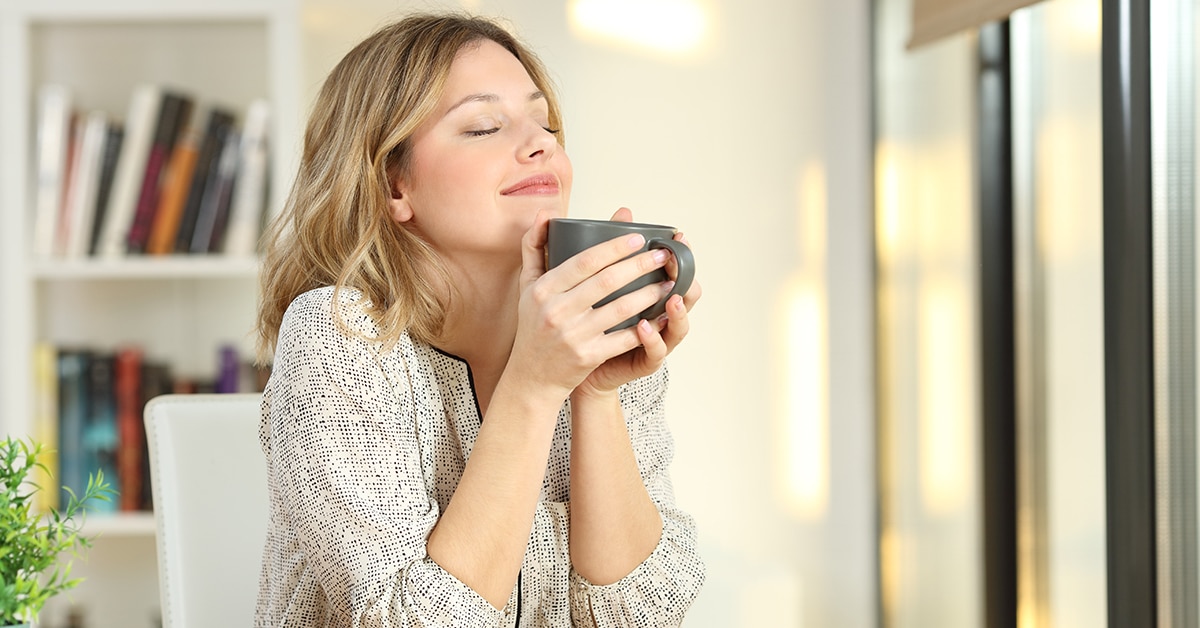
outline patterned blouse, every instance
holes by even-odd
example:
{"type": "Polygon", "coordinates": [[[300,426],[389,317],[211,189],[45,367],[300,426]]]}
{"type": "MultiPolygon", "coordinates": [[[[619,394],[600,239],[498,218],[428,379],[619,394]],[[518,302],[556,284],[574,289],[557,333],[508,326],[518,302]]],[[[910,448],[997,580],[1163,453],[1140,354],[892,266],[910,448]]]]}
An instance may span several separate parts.
{"type": "MultiPolygon", "coordinates": [[[[270,515],[255,622],[256,627],[455,627],[678,626],[705,578],[705,568],[697,552],[693,518],[676,508],[668,468],[674,448],[662,407],[669,378],[665,369],[625,385],[619,393],[642,479],[663,520],[663,533],[651,555],[618,583],[593,586],[572,569],[568,550],[570,403],[560,411],[540,499],[519,579],[504,609],[498,609],[434,562],[426,553],[426,539],[454,493],[482,422],[467,362],[404,336],[387,352],[382,344],[339,332],[332,311],[333,287],[324,287],[301,295],[290,305],[281,326],[272,376],[264,394],[260,437],[269,472],[270,515]]],[[[353,329],[374,336],[379,330],[359,304],[360,293],[343,289],[341,316],[353,329]]]]}

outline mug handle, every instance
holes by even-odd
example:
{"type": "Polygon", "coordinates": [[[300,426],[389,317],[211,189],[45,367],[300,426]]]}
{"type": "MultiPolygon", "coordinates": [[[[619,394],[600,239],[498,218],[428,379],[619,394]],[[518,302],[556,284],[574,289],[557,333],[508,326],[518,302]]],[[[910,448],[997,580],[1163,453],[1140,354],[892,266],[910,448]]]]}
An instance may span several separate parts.
{"type": "Polygon", "coordinates": [[[676,259],[677,273],[674,286],[670,292],[647,311],[646,318],[656,318],[665,312],[666,303],[672,296],[685,294],[692,284],[695,272],[693,255],[689,247],[681,242],[670,238],[652,238],[648,243],[648,250],[665,248],[670,250],[676,259]]]}

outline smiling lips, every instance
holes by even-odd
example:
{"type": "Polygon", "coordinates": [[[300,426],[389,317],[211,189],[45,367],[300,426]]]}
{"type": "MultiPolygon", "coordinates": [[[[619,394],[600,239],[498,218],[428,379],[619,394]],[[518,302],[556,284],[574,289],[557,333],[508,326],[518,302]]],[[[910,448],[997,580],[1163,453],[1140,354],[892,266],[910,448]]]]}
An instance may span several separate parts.
{"type": "Polygon", "coordinates": [[[550,175],[541,174],[529,177],[508,188],[501,191],[502,195],[510,196],[525,195],[557,195],[559,192],[559,185],[557,179],[550,175]]]}

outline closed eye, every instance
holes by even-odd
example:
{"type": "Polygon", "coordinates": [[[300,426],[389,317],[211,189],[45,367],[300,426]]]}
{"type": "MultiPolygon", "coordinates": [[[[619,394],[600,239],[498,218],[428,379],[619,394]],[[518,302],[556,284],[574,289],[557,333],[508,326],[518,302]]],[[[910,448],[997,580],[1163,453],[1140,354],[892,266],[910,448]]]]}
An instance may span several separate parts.
{"type": "Polygon", "coordinates": [[[473,137],[478,137],[490,135],[495,133],[499,131],[499,127],[492,128],[479,130],[470,130],[465,132],[466,135],[473,137]]]}

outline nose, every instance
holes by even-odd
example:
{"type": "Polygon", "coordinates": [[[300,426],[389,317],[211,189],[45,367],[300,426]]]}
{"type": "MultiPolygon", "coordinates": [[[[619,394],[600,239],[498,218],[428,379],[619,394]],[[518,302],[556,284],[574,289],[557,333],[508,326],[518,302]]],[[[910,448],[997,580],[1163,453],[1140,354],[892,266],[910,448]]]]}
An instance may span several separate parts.
{"type": "Polygon", "coordinates": [[[557,137],[535,122],[529,122],[525,140],[519,150],[519,158],[523,161],[531,161],[550,158],[558,149],[557,137]]]}

